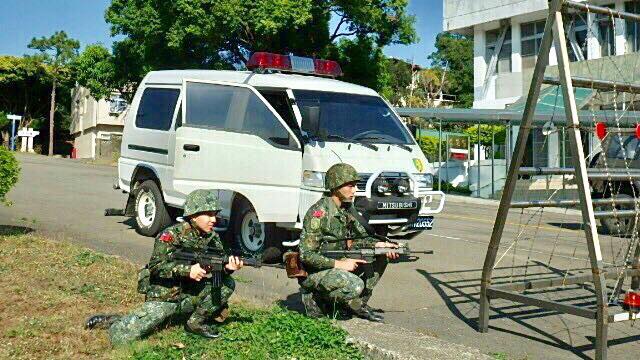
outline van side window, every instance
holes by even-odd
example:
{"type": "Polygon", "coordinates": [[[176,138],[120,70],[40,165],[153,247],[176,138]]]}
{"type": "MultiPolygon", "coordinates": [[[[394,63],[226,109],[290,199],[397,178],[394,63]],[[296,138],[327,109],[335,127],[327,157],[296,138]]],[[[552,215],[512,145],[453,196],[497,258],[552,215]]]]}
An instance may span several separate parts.
{"type": "Polygon", "coordinates": [[[204,127],[249,133],[260,137],[266,140],[279,145],[288,146],[291,140],[287,130],[257,95],[247,88],[194,82],[187,85],[186,104],[186,122],[189,126],[204,127]]]}
{"type": "Polygon", "coordinates": [[[136,127],[157,130],[169,130],[173,119],[173,116],[180,91],[178,89],[156,88],[146,88],[140,101],[136,116],[136,127]]]}

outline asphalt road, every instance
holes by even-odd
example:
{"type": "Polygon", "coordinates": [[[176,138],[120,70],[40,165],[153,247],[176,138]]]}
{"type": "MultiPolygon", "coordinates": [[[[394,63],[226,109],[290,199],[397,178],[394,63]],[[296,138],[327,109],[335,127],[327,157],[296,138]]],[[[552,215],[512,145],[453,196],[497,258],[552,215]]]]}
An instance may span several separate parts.
{"type": "MultiPolygon", "coordinates": [[[[417,250],[433,249],[435,254],[425,256],[415,262],[390,265],[373,296],[372,305],[386,309],[386,322],[446,340],[479,348],[486,353],[504,353],[515,359],[556,359],[593,358],[594,321],[518,305],[505,301],[494,301],[489,333],[481,334],[475,331],[480,274],[497,209],[496,205],[476,204],[447,201],[444,212],[437,217],[434,228],[411,241],[411,247],[417,250]]],[[[111,254],[122,256],[140,264],[148,260],[152,246],[152,239],[135,234],[130,218],[102,216],[105,208],[124,206],[126,195],[112,189],[111,184],[116,175],[116,168],[67,159],[51,159],[40,156],[18,154],[22,169],[19,183],[8,196],[15,203],[11,208],[0,207],[0,224],[30,227],[55,239],[70,241],[111,254]]],[[[571,213],[546,213],[536,217],[526,212],[511,214],[505,229],[505,236],[494,275],[497,282],[565,275],[564,269],[575,271],[588,265],[579,217],[571,213]]],[[[286,278],[283,270],[263,269],[242,269],[238,292],[244,296],[268,301],[279,300],[292,307],[300,306],[296,283],[286,278]]],[[[638,358],[640,332],[630,322],[610,326],[609,356],[613,359],[638,358]]],[[[594,298],[589,288],[566,287],[561,291],[540,291],[539,296],[592,307],[594,298]]],[[[620,240],[604,238],[603,244],[604,259],[619,256],[620,240]]]]}

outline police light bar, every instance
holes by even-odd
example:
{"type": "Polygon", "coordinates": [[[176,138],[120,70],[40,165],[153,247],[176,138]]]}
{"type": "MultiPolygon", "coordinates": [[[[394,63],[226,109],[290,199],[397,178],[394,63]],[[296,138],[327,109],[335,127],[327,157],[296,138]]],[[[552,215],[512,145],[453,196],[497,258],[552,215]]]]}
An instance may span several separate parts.
{"type": "Polygon", "coordinates": [[[335,61],[302,57],[291,55],[285,55],[263,52],[254,52],[247,63],[247,68],[251,70],[259,69],[266,70],[277,70],[298,73],[313,74],[322,76],[337,77],[343,75],[340,65],[335,61]]]}

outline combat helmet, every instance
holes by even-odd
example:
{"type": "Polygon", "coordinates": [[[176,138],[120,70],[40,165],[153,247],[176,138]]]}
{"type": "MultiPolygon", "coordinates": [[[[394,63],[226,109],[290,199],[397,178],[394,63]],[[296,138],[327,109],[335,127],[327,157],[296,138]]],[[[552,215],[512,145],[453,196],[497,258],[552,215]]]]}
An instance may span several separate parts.
{"type": "Polygon", "coordinates": [[[345,184],[359,180],[359,177],[354,167],[348,164],[344,163],[339,163],[330,167],[327,172],[325,178],[325,189],[329,191],[333,190],[340,187],[345,184]]]}
{"type": "Polygon", "coordinates": [[[218,211],[222,210],[217,197],[214,190],[198,189],[200,190],[195,190],[188,194],[184,206],[184,212],[183,216],[188,217],[202,212],[213,211],[218,211]]]}

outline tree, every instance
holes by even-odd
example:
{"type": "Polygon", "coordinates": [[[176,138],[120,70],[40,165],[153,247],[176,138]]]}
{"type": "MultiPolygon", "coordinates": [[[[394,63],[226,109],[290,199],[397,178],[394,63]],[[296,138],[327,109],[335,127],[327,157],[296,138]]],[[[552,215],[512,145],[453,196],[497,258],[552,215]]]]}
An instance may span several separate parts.
{"type": "Polygon", "coordinates": [[[473,102],[473,40],[465,36],[444,32],[437,35],[435,46],[437,50],[428,57],[434,66],[446,70],[449,84],[449,92],[457,97],[459,101],[457,105],[461,107],[471,107],[473,102]]]}
{"type": "Polygon", "coordinates": [[[83,52],[76,58],[72,65],[74,76],[79,85],[86,87],[94,98],[99,99],[104,99],[109,97],[114,89],[114,85],[116,77],[115,63],[113,56],[108,49],[103,46],[98,44],[87,46],[83,52]]]}
{"type": "Polygon", "coordinates": [[[56,90],[58,83],[63,82],[68,75],[68,66],[77,55],[80,45],[78,40],[70,39],[64,31],[58,31],[48,38],[44,37],[39,39],[33,38],[28,47],[39,51],[40,53],[37,57],[42,60],[45,64],[49,65],[51,69],[50,73],[52,81],[52,85],[49,118],[49,142],[48,155],[53,156],[54,122],[56,107],[56,90]]]}
{"type": "Polygon", "coordinates": [[[374,40],[366,37],[351,39],[343,38],[334,46],[330,47],[327,57],[337,60],[339,62],[344,73],[342,80],[375,89],[388,98],[393,95],[393,90],[390,86],[391,81],[388,72],[388,59],[384,56],[380,47],[375,45],[374,40]]]}
{"type": "MultiPolygon", "coordinates": [[[[48,67],[35,59],[28,57],[0,56],[0,109],[7,114],[19,114],[23,116],[18,127],[28,126],[37,128],[41,123],[48,109],[48,100],[50,85],[48,67]]],[[[0,116],[4,121],[0,120],[0,135],[4,144],[8,144],[9,138],[9,122],[5,116],[0,116]]]]}
{"type": "MultiPolygon", "coordinates": [[[[334,49],[339,38],[354,37],[356,42],[347,45],[350,52],[355,52],[355,46],[378,49],[392,43],[408,44],[415,41],[414,17],[406,13],[407,0],[260,0],[250,1],[228,0],[182,0],[161,2],[154,0],[113,0],[104,17],[111,26],[112,35],[123,35],[124,39],[115,41],[113,51],[116,73],[116,84],[119,89],[133,89],[147,72],[152,70],[193,68],[212,69],[230,69],[244,66],[250,53],[257,51],[267,51],[286,54],[291,52],[303,56],[323,56],[340,53],[334,49]],[[333,14],[339,19],[335,29],[330,29],[329,21],[333,14]]],[[[373,71],[380,64],[375,62],[373,71]]],[[[346,75],[352,70],[360,69],[349,68],[346,75]]],[[[357,75],[353,78],[365,80],[357,75]]]]}

